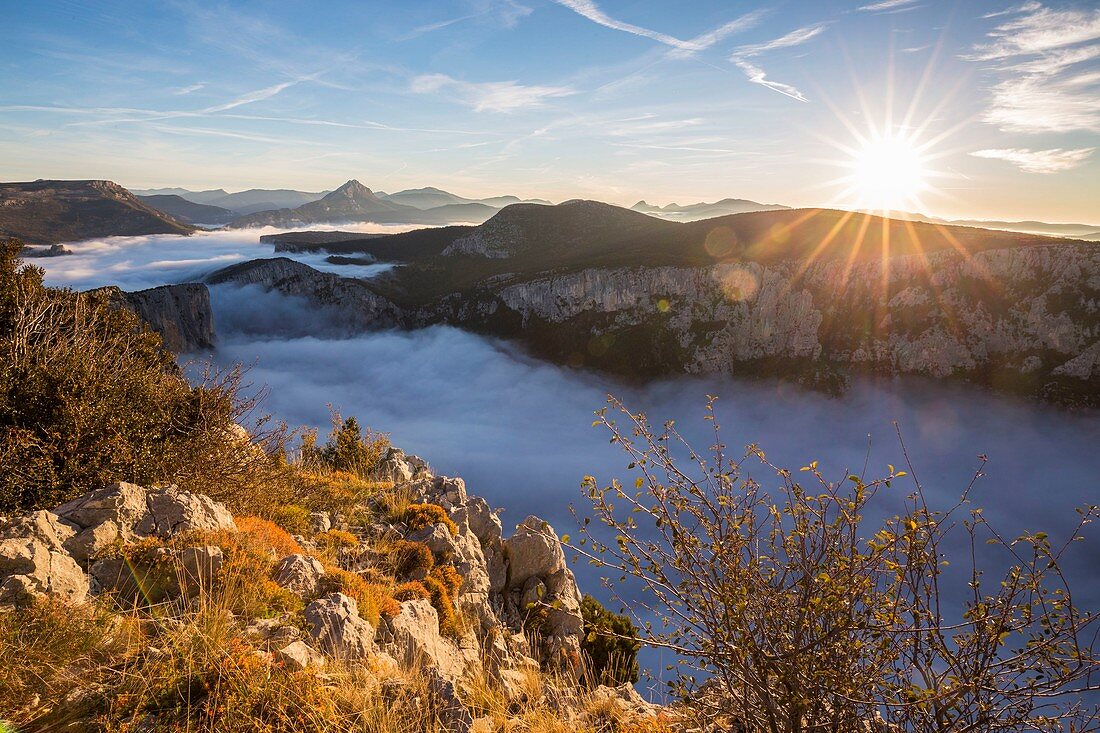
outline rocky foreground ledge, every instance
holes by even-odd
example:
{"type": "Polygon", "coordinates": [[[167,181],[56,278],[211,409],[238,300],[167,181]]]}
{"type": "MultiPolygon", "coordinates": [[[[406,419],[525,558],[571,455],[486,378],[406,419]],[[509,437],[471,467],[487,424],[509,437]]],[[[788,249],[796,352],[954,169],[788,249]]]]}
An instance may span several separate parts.
{"type": "MultiPolygon", "coordinates": [[[[301,600],[301,612],[262,617],[234,616],[232,623],[254,646],[265,663],[324,674],[327,667],[418,670],[428,678],[432,705],[443,728],[449,731],[492,730],[491,721],[475,719],[465,703],[467,684],[472,677],[489,677],[515,706],[537,695],[561,717],[582,722],[594,699],[627,717],[652,717],[658,712],[630,686],[590,690],[554,685],[555,676],[538,673],[566,670],[580,661],[582,631],[581,595],[552,526],[530,515],[505,538],[499,514],[482,498],[468,494],[463,479],[434,475],[422,460],[390,448],[378,472],[395,483],[393,492],[415,508],[434,506],[435,521],[413,529],[402,521],[380,522],[367,504],[342,514],[316,512],[308,516],[310,532],[292,537],[302,551],[275,558],[270,580],[301,600]],[[453,601],[463,621],[457,632],[444,633],[438,612],[427,598],[405,600],[373,623],[346,592],[331,592],[333,576],[350,572],[369,579],[379,576],[378,548],[401,542],[427,547],[437,567],[453,567],[462,581],[453,601]],[[339,570],[320,562],[322,541],[337,532],[354,535],[362,544],[341,551],[339,570]],[[356,524],[356,516],[372,518],[370,524],[356,524]],[[530,622],[537,616],[537,633],[530,622]]],[[[178,569],[159,603],[180,603],[203,594],[223,574],[227,555],[213,537],[231,537],[242,530],[226,507],[206,497],[169,486],[149,488],[127,483],[117,483],[51,509],[0,519],[0,612],[9,612],[44,596],[74,604],[94,604],[133,609],[152,601],[149,581],[131,549],[137,547],[178,569]]],[[[424,579],[423,566],[409,568],[392,580],[397,583],[424,579]]]]}

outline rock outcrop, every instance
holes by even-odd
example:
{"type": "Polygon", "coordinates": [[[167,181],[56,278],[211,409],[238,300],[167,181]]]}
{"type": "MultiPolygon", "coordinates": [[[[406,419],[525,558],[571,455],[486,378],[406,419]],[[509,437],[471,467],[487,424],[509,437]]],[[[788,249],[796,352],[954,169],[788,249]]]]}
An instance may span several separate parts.
{"type": "Polygon", "coordinates": [[[359,615],[358,605],[355,600],[342,593],[334,593],[318,599],[307,606],[304,612],[305,620],[310,626],[310,635],[328,655],[342,659],[363,659],[369,657],[374,651],[375,628],[359,615]]]}
{"type": "MultiPolygon", "coordinates": [[[[0,614],[28,604],[37,596],[50,596],[78,605],[98,595],[110,599],[109,607],[156,610],[149,622],[168,630],[184,625],[171,611],[205,608],[201,600],[245,567],[272,565],[250,581],[272,586],[263,592],[281,600],[273,616],[254,611],[227,612],[222,619],[246,646],[250,661],[321,675],[385,669],[415,673],[424,704],[444,730],[465,731],[474,728],[474,718],[465,701],[473,685],[493,684],[509,706],[550,705],[564,718],[585,721],[581,693],[557,687],[537,671],[572,672],[581,662],[580,593],[553,528],[537,517],[527,517],[510,537],[504,537],[499,516],[482,498],[470,495],[463,479],[433,475],[424,461],[393,448],[380,469],[399,480],[393,491],[417,504],[435,505],[411,515],[438,521],[411,527],[391,512],[378,514],[370,503],[358,507],[369,516],[385,518],[365,526],[350,526],[344,514],[325,515],[308,536],[297,539],[306,549],[275,560],[273,549],[263,550],[269,561],[246,554],[262,534],[234,540],[237,524],[225,507],[204,496],[169,487],[147,488],[123,482],[91,492],[53,509],[0,520],[0,614]],[[378,583],[388,549],[401,543],[420,543],[430,551],[432,575],[412,570],[378,583]],[[325,564],[307,552],[316,552],[331,526],[364,539],[345,553],[324,554],[325,564]],[[422,593],[398,603],[387,595],[399,583],[422,593]],[[450,590],[427,592],[417,580],[444,582],[450,590]]],[[[601,688],[590,695],[600,711],[610,711],[619,719],[650,714],[650,707],[629,688],[601,688]]],[[[256,520],[241,521],[242,532],[271,532],[256,520]]]]}
{"type": "MultiPolygon", "coordinates": [[[[50,511],[39,511],[11,519],[0,520],[0,605],[21,605],[37,595],[51,595],[73,602],[83,601],[89,594],[131,585],[132,568],[120,557],[99,557],[112,548],[149,537],[166,538],[189,531],[236,530],[234,520],[225,507],[204,496],[169,487],[148,489],[132,484],[120,483],[90,493],[50,511]]],[[[184,548],[178,559],[184,575],[181,579],[185,589],[209,582],[221,565],[221,551],[215,547],[184,548]]]]}
{"type": "Polygon", "coordinates": [[[135,292],[120,292],[121,303],[140,317],[155,331],[161,335],[166,348],[177,354],[212,348],[215,343],[215,328],[209,290],[204,283],[186,283],[162,286],[135,292]]]}

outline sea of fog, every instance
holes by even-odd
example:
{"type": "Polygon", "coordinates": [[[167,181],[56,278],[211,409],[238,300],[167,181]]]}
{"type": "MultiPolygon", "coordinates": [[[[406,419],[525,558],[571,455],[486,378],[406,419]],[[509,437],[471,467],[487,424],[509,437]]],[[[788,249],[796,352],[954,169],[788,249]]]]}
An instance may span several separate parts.
{"type": "MultiPolygon", "coordinates": [[[[840,478],[869,465],[868,475],[879,475],[887,465],[905,466],[894,425],[900,430],[917,474],[933,504],[946,505],[964,491],[984,454],[989,460],[972,496],[987,518],[1010,534],[1025,529],[1042,529],[1054,535],[1075,523],[1074,506],[1100,502],[1100,412],[1071,412],[959,385],[943,385],[924,380],[858,381],[845,397],[833,398],[767,380],[748,381],[717,377],[668,379],[640,386],[531,359],[510,345],[442,326],[411,332],[346,333],[330,314],[312,310],[302,302],[249,287],[217,286],[212,291],[219,342],[214,353],[183,358],[194,374],[207,359],[220,366],[247,365],[250,389],[264,389],[266,411],[292,424],[328,429],[329,405],[390,436],[395,445],[426,458],[438,473],[464,477],[470,490],[504,509],[506,530],[532,512],[548,519],[559,532],[575,532],[568,505],[584,506],[579,483],[587,473],[603,481],[628,477],[625,457],[591,421],[610,393],[659,422],[671,418],[688,438],[704,449],[711,442],[710,425],[702,420],[706,395],[715,395],[725,443],[732,448],[758,443],[773,463],[795,469],[815,459],[828,475],[840,478]]],[[[271,245],[259,245],[257,231],[178,237],[117,238],[70,245],[74,256],[40,260],[49,283],[84,288],[112,284],[132,289],[190,280],[234,261],[271,255],[271,245]]],[[[1079,590],[1100,602],[1100,542],[1093,538],[1076,546],[1071,561],[1079,590]]],[[[598,573],[584,565],[576,567],[583,589],[599,591],[598,573]]],[[[356,277],[369,277],[385,266],[326,268],[356,277]]],[[[322,256],[295,257],[316,266],[324,265],[322,256]]],[[[762,482],[772,478],[757,469],[762,482]]]]}

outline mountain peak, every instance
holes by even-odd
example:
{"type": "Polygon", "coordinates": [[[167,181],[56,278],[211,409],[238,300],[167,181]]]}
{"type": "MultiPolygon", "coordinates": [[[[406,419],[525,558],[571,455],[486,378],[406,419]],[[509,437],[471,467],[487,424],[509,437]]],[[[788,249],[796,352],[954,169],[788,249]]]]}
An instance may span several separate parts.
{"type": "Polygon", "coordinates": [[[356,179],[352,179],[333,191],[323,198],[347,198],[374,197],[373,192],[356,179]]]}

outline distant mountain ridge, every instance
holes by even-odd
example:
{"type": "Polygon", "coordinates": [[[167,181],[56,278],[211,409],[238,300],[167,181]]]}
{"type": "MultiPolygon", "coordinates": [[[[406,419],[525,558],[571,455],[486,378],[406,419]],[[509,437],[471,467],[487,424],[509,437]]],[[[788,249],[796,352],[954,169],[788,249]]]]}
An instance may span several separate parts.
{"type": "Polygon", "coordinates": [[[0,236],[20,238],[25,244],[49,245],[99,237],[159,234],[189,234],[195,231],[194,227],[150,206],[117,183],[104,180],[40,180],[31,182],[0,183],[0,236]]]}
{"type": "Polygon", "coordinates": [[[720,216],[758,211],[764,211],[790,209],[792,207],[776,204],[764,204],[744,199],[727,198],[711,203],[702,202],[683,206],[673,203],[662,207],[649,204],[644,200],[638,202],[631,207],[632,210],[664,218],[681,221],[693,221],[720,216]]]}
{"type": "Polygon", "coordinates": [[[287,228],[327,224],[336,225],[360,222],[439,225],[461,222],[481,223],[497,213],[498,209],[478,202],[462,203],[460,198],[435,189],[426,194],[427,199],[418,199],[424,202],[458,199],[449,203],[424,209],[400,203],[398,195],[380,196],[357,180],[353,179],[320,199],[297,207],[258,212],[239,218],[229,223],[229,228],[243,228],[269,226],[287,228]]]}
{"type": "Polygon", "coordinates": [[[237,216],[241,216],[261,211],[297,207],[321,198],[329,192],[307,192],[288,189],[251,189],[230,194],[222,188],[195,192],[181,188],[163,188],[161,189],[135,189],[134,193],[139,196],[175,195],[193,203],[214,206],[229,210],[237,216]]]}
{"type": "Polygon", "coordinates": [[[183,222],[196,225],[218,225],[227,223],[236,217],[235,212],[217,206],[195,203],[175,194],[159,194],[157,195],[138,195],[139,199],[150,206],[183,222]]]}

